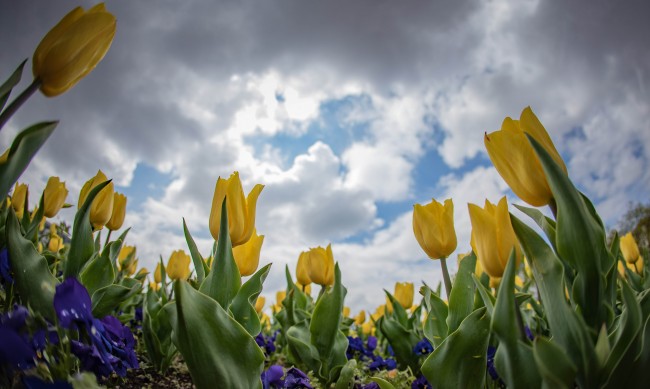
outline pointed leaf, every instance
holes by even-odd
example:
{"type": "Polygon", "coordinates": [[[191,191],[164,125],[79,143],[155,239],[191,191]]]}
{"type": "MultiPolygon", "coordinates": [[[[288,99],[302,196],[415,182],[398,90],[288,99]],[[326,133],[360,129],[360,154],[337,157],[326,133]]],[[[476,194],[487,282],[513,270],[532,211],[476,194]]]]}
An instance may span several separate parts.
{"type": "Polygon", "coordinates": [[[432,343],[436,348],[444,341],[448,334],[448,327],[446,322],[448,314],[448,306],[438,295],[433,293],[429,287],[425,285],[424,287],[424,300],[428,313],[423,327],[424,334],[432,343]]]}
{"type": "Polygon", "coordinates": [[[184,217],[183,219],[183,226],[185,238],[188,246],[197,276],[197,280],[200,285],[205,277],[204,262],[195,242],[190,233],[188,229],[184,217]]]}
{"type": "Polygon", "coordinates": [[[545,234],[547,238],[551,243],[554,249],[556,248],[555,240],[556,238],[556,222],[550,218],[544,215],[539,209],[522,206],[523,205],[514,204],[515,207],[535,221],[545,234]]]}
{"type": "Polygon", "coordinates": [[[10,95],[13,88],[19,83],[22,76],[22,71],[27,60],[26,58],[16,69],[12,74],[0,87],[0,111],[1,113],[10,95]]]}
{"type": "Polygon", "coordinates": [[[475,272],[476,260],[476,255],[472,252],[470,255],[466,256],[461,260],[457,274],[453,284],[449,299],[449,313],[447,319],[447,323],[450,333],[454,332],[465,318],[473,311],[474,303],[475,286],[471,276],[475,272]]]}
{"type": "Polygon", "coordinates": [[[234,318],[247,330],[250,335],[255,336],[261,332],[261,327],[259,317],[255,308],[255,303],[262,290],[263,283],[267,276],[272,264],[267,264],[253,275],[247,282],[243,284],[239,291],[233,300],[230,309],[234,318]]]}
{"type": "Polygon", "coordinates": [[[565,353],[562,348],[551,341],[542,337],[537,337],[534,342],[533,349],[534,358],[545,385],[550,388],[567,389],[573,389],[575,385],[574,381],[577,369],[565,353]]]}

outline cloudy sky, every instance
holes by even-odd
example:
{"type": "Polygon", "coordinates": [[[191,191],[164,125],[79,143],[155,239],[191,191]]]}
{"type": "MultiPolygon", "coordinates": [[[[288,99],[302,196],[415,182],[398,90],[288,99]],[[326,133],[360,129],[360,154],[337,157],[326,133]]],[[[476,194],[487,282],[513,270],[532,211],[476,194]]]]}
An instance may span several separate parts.
{"type": "MultiPolygon", "coordinates": [[[[650,187],[650,4],[646,1],[457,0],[253,1],[157,1],[108,1],[107,8],[119,19],[112,49],[94,71],[70,91],[54,99],[35,95],[2,131],[0,145],[7,148],[17,131],[38,120],[61,119],[59,126],[20,180],[30,184],[32,202],[37,201],[49,175],[58,175],[70,189],[69,202],[76,204],[81,185],[101,168],[128,198],[126,225],[133,227],[125,243],[137,246],[140,263],[151,269],[160,255],[166,260],[174,249],[187,248],[181,233],[183,216],[205,255],[213,243],[207,227],[215,181],[239,170],[246,193],[258,182],[266,185],[258,201],[257,228],[265,237],[261,263],[274,262],[264,293],[270,298],[284,286],[284,266],[294,269],[300,251],[331,242],[335,258],[340,264],[348,291],[347,306],[373,309],[384,300],[382,288],[392,289],[395,281],[436,284],[441,278],[439,263],[426,258],[413,236],[411,221],[412,204],[453,197],[460,253],[469,250],[470,226],[466,202],[496,201],[503,195],[520,204],[488,161],[482,134],[498,130],[505,116],[516,118],[529,104],[550,133],[568,166],[570,177],[594,202],[608,226],[613,227],[630,202],[648,202],[650,187]]],[[[94,1],[1,1],[0,6],[0,78],[5,79],[23,58],[30,58],[41,37],[73,6],[91,7],[94,1]]],[[[59,217],[72,222],[74,208],[60,213],[59,217]]],[[[32,79],[27,69],[21,88],[32,79]]]]}

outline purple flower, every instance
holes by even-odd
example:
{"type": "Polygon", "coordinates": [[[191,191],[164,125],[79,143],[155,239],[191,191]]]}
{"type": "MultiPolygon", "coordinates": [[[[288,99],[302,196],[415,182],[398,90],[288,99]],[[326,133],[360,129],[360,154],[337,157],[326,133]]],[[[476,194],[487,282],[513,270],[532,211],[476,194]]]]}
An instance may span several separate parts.
{"type": "Polygon", "coordinates": [[[254,338],[259,347],[262,348],[267,356],[272,354],[277,349],[274,343],[277,333],[274,333],[272,336],[266,337],[261,333],[260,333],[254,338]]]}
{"type": "Polygon", "coordinates": [[[411,389],[432,389],[432,387],[427,380],[423,375],[420,375],[411,385],[411,389]]]}
{"type": "Polygon", "coordinates": [[[81,361],[81,370],[86,371],[91,371],[97,375],[106,377],[110,375],[114,369],[111,363],[118,359],[109,355],[104,356],[94,344],[88,345],[78,341],[73,340],[71,343],[71,347],[72,353],[81,361]]]}
{"type": "Polygon", "coordinates": [[[0,281],[6,284],[13,284],[13,279],[11,275],[11,271],[8,251],[6,247],[0,250],[0,281]]]}
{"type": "Polygon", "coordinates": [[[489,345],[487,351],[487,369],[490,376],[494,381],[499,381],[497,382],[502,383],[502,381],[499,376],[495,366],[494,364],[494,360],[495,356],[497,350],[496,347],[489,345]]]}
{"type": "MultiPolygon", "coordinates": [[[[375,382],[370,382],[372,383],[367,383],[369,384],[359,386],[358,389],[380,389],[380,386],[375,382]]],[[[357,388],[356,385],[355,388],[357,388]]]]}
{"type": "Polygon", "coordinates": [[[378,340],[375,336],[368,336],[367,343],[367,349],[371,352],[372,352],[376,349],[378,340]]]}
{"type": "Polygon", "coordinates": [[[417,355],[425,355],[429,354],[433,351],[433,347],[427,338],[423,339],[417,343],[413,350],[413,352],[417,355]]]}
{"type": "Polygon", "coordinates": [[[92,306],[90,297],[85,287],[73,277],[70,277],[57,286],[54,298],[54,308],[61,326],[68,329],[73,329],[88,328],[92,325],[93,317],[91,309],[92,306]]]}
{"type": "Polygon", "coordinates": [[[314,389],[311,385],[308,377],[305,373],[298,369],[293,367],[287,371],[286,376],[284,382],[284,389],[314,389]]]}
{"type": "Polygon", "coordinates": [[[29,343],[28,340],[17,331],[2,324],[0,326],[0,344],[3,344],[0,348],[0,366],[7,365],[22,370],[33,367],[34,363],[35,352],[29,343]]]}
{"type": "Polygon", "coordinates": [[[384,359],[380,356],[374,356],[373,361],[368,366],[370,371],[382,370],[386,369],[387,370],[392,370],[397,367],[395,359],[390,358],[384,359]]]}
{"type": "Polygon", "coordinates": [[[29,311],[26,307],[16,304],[15,304],[12,311],[9,312],[0,316],[0,324],[7,327],[12,329],[17,332],[22,330],[25,325],[27,317],[29,316],[29,311]]]}
{"type": "Polygon", "coordinates": [[[528,326],[525,326],[524,330],[525,332],[525,334],[529,340],[533,341],[534,339],[534,335],[531,330],[528,326]]]}
{"type": "Polygon", "coordinates": [[[284,380],[282,379],[284,372],[282,366],[278,365],[271,365],[269,369],[265,371],[261,374],[261,378],[263,386],[263,389],[280,388],[284,388],[284,380]]]}
{"type": "Polygon", "coordinates": [[[347,337],[348,341],[348,347],[346,351],[346,355],[348,360],[354,358],[354,357],[356,353],[365,354],[365,352],[362,338],[349,336],[347,337]]]}

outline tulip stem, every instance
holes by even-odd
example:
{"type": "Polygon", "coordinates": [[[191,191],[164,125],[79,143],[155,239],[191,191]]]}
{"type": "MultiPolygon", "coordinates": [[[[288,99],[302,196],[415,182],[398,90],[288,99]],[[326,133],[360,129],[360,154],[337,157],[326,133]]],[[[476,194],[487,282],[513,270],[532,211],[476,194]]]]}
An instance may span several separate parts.
{"type": "Polygon", "coordinates": [[[447,266],[446,261],[446,257],[441,257],[440,260],[443,275],[443,279],[445,287],[447,298],[449,300],[452,287],[452,286],[447,266]]]}
{"type": "Polygon", "coordinates": [[[0,130],[13,115],[32,94],[40,87],[41,83],[40,79],[34,79],[32,83],[17,97],[10,104],[0,115],[0,130]]]}

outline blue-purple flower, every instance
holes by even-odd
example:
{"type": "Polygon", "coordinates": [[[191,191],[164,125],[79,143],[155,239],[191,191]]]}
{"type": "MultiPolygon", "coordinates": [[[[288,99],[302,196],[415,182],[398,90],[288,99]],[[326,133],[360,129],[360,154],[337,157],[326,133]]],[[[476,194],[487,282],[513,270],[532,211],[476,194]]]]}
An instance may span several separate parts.
{"type": "Polygon", "coordinates": [[[5,366],[9,366],[15,369],[23,370],[34,366],[35,351],[31,344],[28,334],[23,331],[29,312],[24,306],[15,305],[13,310],[6,314],[0,315],[0,344],[3,344],[0,348],[0,367],[5,366]]]}
{"type": "Polygon", "coordinates": [[[395,360],[391,358],[384,359],[380,356],[374,356],[372,361],[369,366],[369,370],[373,371],[380,370],[391,370],[396,369],[397,365],[395,360]]]}
{"type": "Polygon", "coordinates": [[[65,328],[70,329],[79,329],[84,328],[89,329],[94,318],[91,311],[92,305],[90,297],[85,287],[73,277],[70,277],[57,286],[53,302],[55,311],[60,325],[65,328]]]}
{"type": "Polygon", "coordinates": [[[267,371],[262,372],[261,376],[261,380],[263,385],[263,389],[269,389],[284,388],[284,380],[281,378],[284,376],[284,372],[282,366],[278,365],[271,365],[267,371]]]}
{"type": "Polygon", "coordinates": [[[13,279],[11,275],[11,270],[9,260],[9,255],[6,247],[0,250],[0,281],[5,284],[13,284],[13,279]]]}
{"type": "Polygon", "coordinates": [[[413,350],[414,353],[419,356],[423,355],[427,355],[433,352],[433,347],[427,338],[423,339],[417,343],[413,350]]]}
{"type": "Polygon", "coordinates": [[[432,389],[432,387],[425,377],[421,374],[411,385],[411,389],[432,389]]]}
{"type": "Polygon", "coordinates": [[[311,385],[308,377],[305,373],[298,369],[293,367],[287,371],[286,376],[284,380],[284,389],[314,389],[311,385]]]}
{"type": "Polygon", "coordinates": [[[262,348],[267,356],[272,354],[276,350],[275,341],[278,332],[276,331],[273,335],[266,337],[263,333],[259,333],[255,338],[257,345],[262,348]]]}

